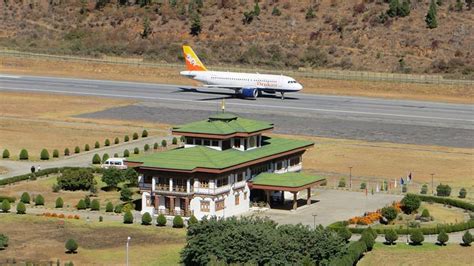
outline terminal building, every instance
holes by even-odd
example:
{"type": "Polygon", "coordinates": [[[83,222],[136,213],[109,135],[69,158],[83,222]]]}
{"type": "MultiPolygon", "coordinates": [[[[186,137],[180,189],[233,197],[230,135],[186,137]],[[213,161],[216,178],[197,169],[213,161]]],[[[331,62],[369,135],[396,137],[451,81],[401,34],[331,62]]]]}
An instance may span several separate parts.
{"type": "Polygon", "coordinates": [[[293,201],[293,208],[297,207],[297,198],[300,191],[307,190],[307,201],[310,202],[311,188],[321,183],[325,179],[300,173],[302,169],[302,154],[315,144],[309,141],[270,137],[265,135],[273,130],[273,124],[265,122],[243,118],[231,113],[222,112],[211,116],[207,119],[175,127],[172,130],[173,135],[183,136],[184,146],[167,151],[130,158],[126,162],[129,167],[134,167],[139,174],[139,185],[142,196],[142,213],[189,216],[193,215],[200,219],[205,216],[229,217],[249,211],[251,199],[259,197],[268,202],[277,195],[279,201],[285,202],[285,196],[293,201]]]}

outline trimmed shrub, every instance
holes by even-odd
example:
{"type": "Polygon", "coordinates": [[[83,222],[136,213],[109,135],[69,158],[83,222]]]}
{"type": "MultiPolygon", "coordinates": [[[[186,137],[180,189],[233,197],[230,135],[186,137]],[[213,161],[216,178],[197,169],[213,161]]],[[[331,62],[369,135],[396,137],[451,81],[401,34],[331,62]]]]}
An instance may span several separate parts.
{"type": "Polygon", "coordinates": [[[125,212],[123,219],[123,223],[128,224],[132,224],[133,222],[133,216],[131,212],[132,211],[129,211],[125,212]]]}
{"type": "Polygon", "coordinates": [[[84,199],[84,200],[86,207],[86,208],[90,208],[91,202],[90,197],[86,195],[84,199]]]}
{"type": "Polygon", "coordinates": [[[70,240],[67,240],[65,244],[65,248],[66,248],[68,253],[76,253],[77,249],[78,249],[78,245],[76,241],[72,239],[68,239],[70,240]]]}
{"type": "Polygon", "coordinates": [[[167,221],[165,216],[163,214],[159,214],[156,221],[157,222],[157,226],[166,226],[167,221]]]}
{"type": "Polygon", "coordinates": [[[57,183],[61,189],[74,191],[79,190],[89,190],[93,187],[95,182],[94,178],[93,171],[103,171],[99,168],[94,169],[88,168],[64,168],[61,175],[57,177],[57,183]]]}
{"type": "Polygon", "coordinates": [[[145,152],[149,150],[150,148],[151,147],[147,144],[144,145],[144,150],[145,152]]]}
{"type": "Polygon", "coordinates": [[[441,246],[444,246],[447,241],[448,243],[449,238],[448,234],[443,230],[438,234],[437,239],[437,240],[441,246]]]}
{"type": "Polygon", "coordinates": [[[140,148],[136,147],[134,149],[134,154],[139,154],[139,149],[140,148]]]}
{"type": "Polygon", "coordinates": [[[192,214],[188,220],[188,226],[195,224],[197,224],[199,222],[197,218],[193,215],[192,214]]]}
{"type": "Polygon", "coordinates": [[[130,155],[130,153],[128,149],[125,149],[123,153],[123,157],[129,157],[130,155]]]}
{"type": "Polygon", "coordinates": [[[394,220],[397,216],[397,211],[393,206],[390,206],[382,208],[381,212],[382,216],[386,218],[389,222],[394,220]]]}
{"type": "Polygon", "coordinates": [[[69,148],[65,148],[64,152],[64,156],[69,156],[70,155],[70,151],[69,148]]]}
{"type": "Polygon", "coordinates": [[[186,139],[185,136],[181,136],[180,138],[180,142],[183,142],[181,143],[185,142],[186,139]]]}
{"type": "Polygon", "coordinates": [[[406,184],[403,184],[402,187],[402,193],[407,193],[408,188],[406,184]]]}
{"type": "Polygon", "coordinates": [[[461,188],[459,192],[459,198],[466,198],[467,192],[465,188],[461,188]]]}
{"type": "Polygon", "coordinates": [[[152,221],[152,218],[150,214],[151,213],[145,212],[142,217],[142,225],[151,225],[152,221]]]}
{"type": "Polygon", "coordinates": [[[9,200],[5,199],[2,202],[1,206],[2,212],[6,213],[7,211],[8,213],[11,207],[9,200]]]}
{"type": "Polygon", "coordinates": [[[8,149],[6,149],[3,151],[2,158],[10,158],[10,153],[8,149]]]}
{"type": "Polygon", "coordinates": [[[344,178],[342,178],[339,180],[338,187],[346,187],[346,183],[344,178]]]}
{"type": "Polygon", "coordinates": [[[42,149],[41,153],[40,154],[40,159],[43,160],[49,160],[49,153],[46,149],[42,149]]]}
{"type": "Polygon", "coordinates": [[[106,139],[104,143],[105,146],[110,146],[110,140],[108,139],[106,139]]]}
{"type": "Polygon", "coordinates": [[[148,133],[147,130],[143,130],[142,133],[142,138],[144,138],[148,137],[148,133]]]}
{"type": "Polygon", "coordinates": [[[427,184],[423,184],[420,192],[422,194],[427,194],[428,190],[428,188],[427,184]]]}
{"type": "Polygon", "coordinates": [[[28,157],[28,153],[26,149],[22,149],[20,152],[19,157],[20,160],[28,160],[29,156],[28,157]]]}
{"type": "Polygon", "coordinates": [[[410,241],[411,241],[413,245],[421,245],[424,240],[424,237],[422,231],[418,229],[414,229],[410,235],[410,241]]]}
{"type": "Polygon", "coordinates": [[[462,238],[463,244],[465,246],[470,246],[473,241],[473,238],[471,234],[468,229],[468,231],[465,232],[462,238]]]}
{"type": "Polygon", "coordinates": [[[395,230],[391,229],[390,229],[385,232],[385,237],[386,243],[390,245],[394,244],[397,239],[398,239],[398,235],[395,230]]]}
{"type": "Polygon", "coordinates": [[[123,187],[120,193],[120,199],[125,202],[131,201],[132,199],[132,192],[128,187],[124,187],[124,189],[123,187]]]}
{"type": "Polygon", "coordinates": [[[9,240],[8,236],[4,235],[5,234],[0,234],[0,250],[1,250],[8,246],[8,242],[9,240]]]}
{"type": "Polygon", "coordinates": [[[122,211],[123,206],[119,204],[117,205],[116,205],[114,209],[114,213],[121,213],[122,211]]]}
{"type": "Polygon", "coordinates": [[[85,202],[84,199],[80,199],[77,205],[76,206],[77,209],[80,210],[85,210],[86,208],[87,207],[85,202]]]}
{"type": "Polygon", "coordinates": [[[114,158],[118,158],[119,156],[119,154],[118,153],[114,153],[114,158]]]}
{"type": "Polygon", "coordinates": [[[114,144],[119,144],[120,142],[118,137],[115,137],[114,142],[114,144]]]}
{"type": "Polygon", "coordinates": [[[166,147],[167,145],[167,141],[163,139],[161,142],[161,145],[162,147],[166,147]]]}
{"type": "Polygon", "coordinates": [[[44,197],[40,194],[36,196],[35,199],[35,206],[44,206],[44,197]]]}
{"type": "Polygon", "coordinates": [[[360,185],[360,189],[366,189],[366,187],[367,187],[365,182],[362,182],[360,185]]]}
{"type": "Polygon", "coordinates": [[[74,151],[76,154],[80,153],[80,148],[77,146],[76,146],[74,151]]]}
{"type": "Polygon", "coordinates": [[[92,211],[99,211],[100,209],[100,204],[99,200],[95,199],[93,200],[92,201],[90,206],[91,210],[92,211]]]}
{"type": "Polygon", "coordinates": [[[59,156],[59,151],[56,149],[54,149],[53,152],[53,158],[58,158],[59,156]]]}
{"type": "Polygon", "coordinates": [[[176,137],[173,137],[172,142],[173,145],[177,145],[178,141],[176,137]]]}
{"type": "Polygon", "coordinates": [[[420,207],[421,202],[420,198],[416,195],[412,194],[407,194],[401,201],[402,208],[405,213],[410,214],[416,210],[420,207]]]}
{"type": "Polygon", "coordinates": [[[90,148],[89,144],[85,144],[84,151],[90,151],[90,148]]]}
{"type": "Polygon", "coordinates": [[[429,213],[428,209],[423,209],[421,216],[422,217],[426,218],[430,217],[430,213],[429,213]]]}
{"type": "Polygon", "coordinates": [[[55,205],[56,208],[63,208],[64,203],[62,198],[60,197],[59,196],[56,200],[55,205]]]}
{"type": "Polygon", "coordinates": [[[176,215],[173,220],[173,227],[176,228],[183,228],[184,226],[184,222],[181,216],[180,215],[176,215]]]}
{"type": "Polygon", "coordinates": [[[449,197],[451,192],[451,187],[449,185],[445,185],[441,184],[439,185],[438,185],[436,189],[437,193],[437,196],[448,197],[449,197]]]}
{"type": "Polygon", "coordinates": [[[60,191],[61,189],[61,187],[56,183],[52,185],[52,191],[56,193],[60,191]]]}
{"type": "Polygon", "coordinates": [[[137,140],[139,136],[138,137],[138,133],[134,132],[136,133],[133,133],[132,138],[133,140],[137,140]]]}
{"type": "Polygon", "coordinates": [[[31,199],[30,200],[30,195],[26,192],[24,192],[21,196],[20,201],[26,204],[29,204],[31,199]]]}
{"type": "Polygon", "coordinates": [[[156,141],[153,145],[153,149],[156,150],[158,149],[159,145],[156,141]]]}
{"type": "Polygon", "coordinates": [[[92,163],[95,164],[99,164],[101,163],[101,159],[99,155],[100,154],[94,154],[93,158],[92,159],[92,163]]]}
{"type": "Polygon", "coordinates": [[[372,250],[373,247],[375,243],[375,239],[372,233],[366,229],[362,232],[362,234],[360,240],[364,242],[366,244],[367,248],[368,251],[372,250]]]}
{"type": "Polygon", "coordinates": [[[97,140],[94,145],[95,150],[96,149],[100,148],[100,144],[97,140]]]}
{"type": "Polygon", "coordinates": [[[103,222],[103,217],[101,216],[99,216],[99,222],[103,222]]]}
{"type": "Polygon", "coordinates": [[[128,142],[129,141],[129,137],[130,136],[126,135],[124,137],[124,142],[128,142]]]}
{"type": "Polygon", "coordinates": [[[24,203],[23,202],[19,202],[16,207],[17,214],[26,214],[26,207],[24,203]]]}
{"type": "Polygon", "coordinates": [[[349,241],[349,240],[352,236],[352,234],[347,227],[343,227],[337,230],[338,235],[342,238],[347,242],[349,241]]]}
{"type": "Polygon", "coordinates": [[[106,212],[113,212],[114,208],[113,204],[112,202],[108,202],[106,205],[106,212]]]}
{"type": "Polygon", "coordinates": [[[102,162],[105,162],[108,158],[109,160],[109,156],[108,153],[104,153],[102,157],[102,162]]]}

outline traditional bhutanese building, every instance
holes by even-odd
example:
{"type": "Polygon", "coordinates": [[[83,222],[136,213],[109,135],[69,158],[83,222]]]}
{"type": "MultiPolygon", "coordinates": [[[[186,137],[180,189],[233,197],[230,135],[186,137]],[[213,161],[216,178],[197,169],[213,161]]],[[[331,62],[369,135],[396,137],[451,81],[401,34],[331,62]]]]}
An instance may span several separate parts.
{"type": "Polygon", "coordinates": [[[302,169],[302,154],[314,145],[311,141],[289,139],[265,136],[264,134],[273,131],[273,124],[239,117],[234,114],[222,112],[211,116],[205,120],[174,127],[172,133],[183,137],[185,146],[167,151],[129,158],[126,164],[139,172],[139,185],[142,196],[142,213],[189,216],[193,214],[199,219],[205,216],[226,217],[241,214],[249,210],[250,206],[251,194],[263,195],[264,200],[270,201],[270,195],[278,194],[283,201],[286,194],[291,193],[294,206],[296,208],[297,193],[306,189],[309,201],[312,186],[319,184],[324,179],[299,173],[302,169]]]}

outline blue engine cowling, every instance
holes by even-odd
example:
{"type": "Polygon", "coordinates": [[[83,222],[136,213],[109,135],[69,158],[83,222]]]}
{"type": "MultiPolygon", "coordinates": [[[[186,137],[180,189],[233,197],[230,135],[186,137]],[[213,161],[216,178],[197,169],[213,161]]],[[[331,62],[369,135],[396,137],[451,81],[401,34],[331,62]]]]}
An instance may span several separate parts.
{"type": "Polygon", "coordinates": [[[255,88],[243,88],[241,91],[241,95],[246,98],[251,98],[256,99],[258,94],[258,90],[255,88]]]}

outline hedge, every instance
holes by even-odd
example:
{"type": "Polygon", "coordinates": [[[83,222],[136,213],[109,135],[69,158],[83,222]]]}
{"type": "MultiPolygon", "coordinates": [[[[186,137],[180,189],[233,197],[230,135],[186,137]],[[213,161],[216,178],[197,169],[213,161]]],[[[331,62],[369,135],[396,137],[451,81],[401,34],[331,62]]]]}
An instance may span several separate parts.
{"type": "MultiPolygon", "coordinates": [[[[54,174],[62,172],[65,170],[69,169],[73,169],[77,170],[83,167],[62,167],[60,168],[49,168],[38,171],[34,174],[35,177],[47,176],[50,174],[54,174]]],[[[29,174],[20,175],[8,178],[2,179],[0,181],[0,186],[5,185],[6,185],[30,179],[30,178],[33,174],[29,173],[29,174]]],[[[102,173],[103,170],[100,168],[87,168],[90,169],[94,173],[102,173]]]]}
{"type": "Polygon", "coordinates": [[[471,211],[474,211],[474,204],[460,200],[444,197],[440,197],[425,195],[417,195],[420,199],[422,201],[429,202],[433,202],[441,204],[444,204],[463,209],[471,211]]]}
{"type": "Polygon", "coordinates": [[[347,252],[344,256],[336,258],[333,259],[329,261],[328,265],[335,266],[349,266],[356,265],[356,263],[363,255],[368,249],[366,243],[362,240],[362,236],[358,241],[352,242],[348,247],[347,252]]]}
{"type": "Polygon", "coordinates": [[[16,201],[16,198],[15,197],[11,197],[5,196],[0,195],[0,202],[4,202],[2,201],[5,200],[5,199],[12,203],[16,201]]]}

